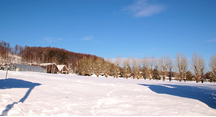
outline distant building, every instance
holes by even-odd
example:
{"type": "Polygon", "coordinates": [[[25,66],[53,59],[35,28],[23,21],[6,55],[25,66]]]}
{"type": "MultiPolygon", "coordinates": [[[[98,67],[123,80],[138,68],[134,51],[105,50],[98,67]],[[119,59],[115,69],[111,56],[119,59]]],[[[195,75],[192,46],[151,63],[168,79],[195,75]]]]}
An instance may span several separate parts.
{"type": "Polygon", "coordinates": [[[9,65],[9,70],[14,71],[26,71],[37,72],[41,72],[45,73],[46,71],[46,70],[39,66],[33,66],[20,64],[12,63],[9,65]]]}
{"type": "Polygon", "coordinates": [[[64,65],[57,65],[58,71],[58,73],[64,74],[68,74],[69,72],[68,68],[64,65]]]}
{"type": "Polygon", "coordinates": [[[45,72],[48,73],[56,73],[54,74],[58,73],[58,68],[56,64],[57,63],[42,63],[38,66],[40,66],[47,71],[45,72]]]}
{"type": "Polygon", "coordinates": [[[45,69],[47,73],[55,73],[55,74],[59,73],[64,74],[68,74],[69,72],[68,68],[64,65],[58,65],[55,63],[41,63],[40,66],[44,69],[45,69]]]}

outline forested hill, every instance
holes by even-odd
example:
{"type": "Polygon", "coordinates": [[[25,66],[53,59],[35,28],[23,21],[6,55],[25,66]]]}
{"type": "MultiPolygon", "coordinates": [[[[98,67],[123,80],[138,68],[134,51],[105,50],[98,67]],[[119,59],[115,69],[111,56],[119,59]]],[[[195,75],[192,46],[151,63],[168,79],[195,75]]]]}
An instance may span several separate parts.
{"type": "MultiPolygon", "coordinates": [[[[50,63],[63,64],[73,69],[77,67],[78,67],[79,62],[84,56],[88,58],[92,57],[95,61],[98,58],[100,58],[104,60],[103,58],[93,55],[89,54],[78,53],[55,47],[33,47],[27,46],[23,47],[19,45],[17,45],[14,47],[10,47],[10,44],[4,41],[1,41],[0,44],[0,52],[1,58],[5,60],[9,60],[9,53],[16,55],[20,55],[18,56],[22,57],[22,63],[38,63],[36,64],[45,63],[50,63]]],[[[3,63],[8,63],[11,61],[6,61],[3,63]]]]}
{"type": "MultiPolygon", "coordinates": [[[[77,62],[85,56],[88,58],[91,56],[92,57],[95,59],[98,58],[97,56],[88,54],[78,53],[73,52],[65,50],[66,49],[62,49],[55,47],[32,47],[26,46],[20,51],[19,55],[27,62],[30,63],[34,62],[39,63],[53,63],[69,65],[71,63],[76,64],[76,62],[77,62]]],[[[101,58],[100,56],[99,58],[101,58]]]]}

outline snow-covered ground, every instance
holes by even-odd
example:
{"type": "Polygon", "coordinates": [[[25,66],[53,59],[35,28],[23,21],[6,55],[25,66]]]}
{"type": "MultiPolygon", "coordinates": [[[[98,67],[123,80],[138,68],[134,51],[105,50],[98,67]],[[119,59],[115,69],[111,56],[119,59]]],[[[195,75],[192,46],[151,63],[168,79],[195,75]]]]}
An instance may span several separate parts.
{"type": "Polygon", "coordinates": [[[167,81],[143,80],[116,78],[109,78],[90,76],[92,77],[74,75],[52,74],[29,72],[15,72],[9,71],[7,80],[4,80],[6,71],[0,71],[0,115],[8,115],[12,116],[16,115],[23,116],[48,116],[52,115],[57,116],[67,115],[71,116],[75,115],[82,116],[115,116],[119,115],[124,116],[124,115],[131,116],[131,115],[138,116],[148,116],[155,115],[174,116],[178,115],[187,116],[199,115],[203,116],[212,115],[216,116],[216,83],[207,83],[183,82],[179,83],[178,81],[167,81]]]}

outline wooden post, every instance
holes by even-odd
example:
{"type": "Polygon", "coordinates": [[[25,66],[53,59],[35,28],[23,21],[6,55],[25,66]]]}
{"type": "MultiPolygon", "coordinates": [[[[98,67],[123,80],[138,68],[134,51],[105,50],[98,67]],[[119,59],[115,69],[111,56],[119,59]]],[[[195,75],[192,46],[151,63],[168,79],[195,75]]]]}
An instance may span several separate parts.
{"type": "Polygon", "coordinates": [[[7,79],[8,69],[9,66],[7,66],[6,69],[6,74],[5,79],[7,79]]]}

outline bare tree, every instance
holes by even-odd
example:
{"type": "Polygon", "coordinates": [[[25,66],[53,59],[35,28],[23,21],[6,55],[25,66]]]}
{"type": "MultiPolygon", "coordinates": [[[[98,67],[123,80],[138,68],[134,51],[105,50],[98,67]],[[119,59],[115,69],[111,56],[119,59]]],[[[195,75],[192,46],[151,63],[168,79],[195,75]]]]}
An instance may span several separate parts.
{"type": "Polygon", "coordinates": [[[141,73],[140,68],[139,60],[138,60],[134,58],[133,57],[132,64],[133,64],[132,73],[133,79],[137,78],[138,79],[142,78],[141,77],[141,75],[140,71],[141,73]]]}
{"type": "Polygon", "coordinates": [[[87,60],[86,56],[83,56],[83,58],[80,62],[78,68],[79,75],[80,74],[84,76],[87,72],[86,70],[87,66],[87,60]]]}
{"type": "Polygon", "coordinates": [[[94,63],[94,72],[97,76],[98,78],[99,76],[100,75],[102,71],[103,59],[101,58],[97,58],[94,63]]]}
{"type": "Polygon", "coordinates": [[[186,78],[187,67],[188,67],[187,59],[183,53],[180,55],[178,52],[176,55],[176,66],[178,74],[177,75],[179,82],[182,82],[180,81],[186,78]]]}
{"type": "Polygon", "coordinates": [[[151,68],[148,69],[149,79],[150,81],[153,77],[153,69],[155,61],[154,56],[153,54],[149,59],[149,67],[151,68]]]}
{"type": "Polygon", "coordinates": [[[197,54],[198,53],[194,53],[192,56],[192,63],[191,63],[195,76],[195,80],[197,84],[203,77],[204,72],[202,71],[204,71],[205,63],[205,62],[202,56],[197,54]]]}
{"type": "Polygon", "coordinates": [[[130,60],[130,58],[126,59],[124,59],[123,62],[123,68],[122,72],[123,70],[122,74],[124,78],[129,79],[127,78],[131,76],[130,60]]]}
{"type": "Polygon", "coordinates": [[[91,76],[94,72],[94,60],[93,56],[90,56],[90,57],[87,62],[88,64],[87,63],[88,67],[87,65],[88,71],[89,76],[91,76]]]}
{"type": "Polygon", "coordinates": [[[119,77],[120,69],[120,65],[119,67],[120,61],[121,60],[117,59],[116,60],[114,64],[114,69],[113,67],[114,71],[114,77],[117,78],[119,77]]]}
{"type": "Polygon", "coordinates": [[[146,57],[144,57],[142,61],[143,71],[143,78],[145,79],[150,77],[149,70],[150,69],[149,64],[149,59],[146,57]]]}
{"type": "Polygon", "coordinates": [[[171,81],[171,78],[173,74],[172,70],[173,68],[173,61],[168,55],[166,59],[167,63],[167,67],[168,71],[169,81],[171,81]]]}
{"type": "Polygon", "coordinates": [[[160,77],[160,73],[161,69],[162,59],[154,59],[154,66],[153,75],[153,79],[160,80],[161,78],[160,77]]]}
{"type": "MultiPolygon", "coordinates": [[[[98,66],[101,66],[96,63],[94,67],[93,64],[93,57],[90,56],[88,59],[86,56],[83,56],[83,58],[80,62],[78,67],[79,73],[79,74],[83,75],[87,75],[91,76],[92,75],[94,70],[96,70],[94,71],[97,73],[95,73],[98,77],[99,75],[100,71],[99,73],[98,66]],[[96,72],[97,71],[98,69],[98,72],[96,72]]],[[[96,61],[99,62],[99,60],[96,61]]]]}
{"type": "Polygon", "coordinates": [[[102,70],[106,78],[107,77],[111,74],[110,73],[111,65],[109,61],[109,60],[105,61],[104,61],[102,66],[102,70]]]}
{"type": "Polygon", "coordinates": [[[163,56],[161,59],[161,63],[160,61],[161,65],[160,64],[161,68],[161,74],[164,82],[166,76],[167,76],[169,72],[168,69],[169,68],[170,70],[170,67],[172,72],[172,62],[169,56],[167,55],[168,56],[163,56]]]}
{"type": "Polygon", "coordinates": [[[2,64],[9,63],[9,54],[11,51],[10,44],[4,41],[1,41],[0,44],[0,48],[1,62],[2,64]]]}
{"type": "Polygon", "coordinates": [[[114,71],[112,69],[113,63],[112,65],[112,60],[108,58],[107,57],[105,64],[106,62],[105,67],[106,65],[105,76],[106,77],[111,76],[111,72],[114,71]],[[107,75],[108,76],[106,76],[106,75],[107,75]]]}
{"type": "Polygon", "coordinates": [[[213,54],[211,57],[209,64],[209,66],[212,71],[212,76],[213,74],[211,81],[212,79],[215,83],[216,79],[216,54],[213,54]]]}

